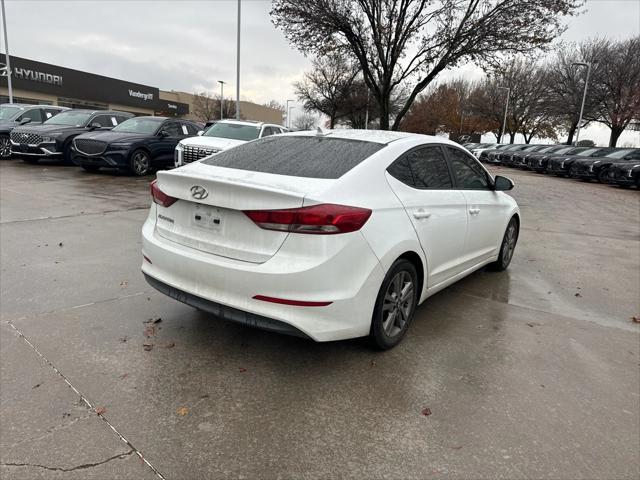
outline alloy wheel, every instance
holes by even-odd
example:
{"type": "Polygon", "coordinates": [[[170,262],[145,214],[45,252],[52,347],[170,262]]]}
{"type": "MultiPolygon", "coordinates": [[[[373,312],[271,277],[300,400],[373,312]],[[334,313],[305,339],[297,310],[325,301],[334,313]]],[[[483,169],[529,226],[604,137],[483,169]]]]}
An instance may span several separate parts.
{"type": "Polygon", "coordinates": [[[132,164],[134,171],[137,175],[144,175],[148,173],[150,166],[150,160],[147,154],[143,152],[136,152],[133,157],[132,164]]]}
{"type": "Polygon", "coordinates": [[[9,158],[11,154],[11,146],[10,141],[8,137],[0,137],[0,157],[5,158],[9,158]]]}
{"type": "Polygon", "coordinates": [[[502,253],[503,265],[508,265],[513,255],[515,248],[517,240],[517,230],[515,222],[511,222],[507,230],[504,241],[502,249],[503,249],[502,253]]]}
{"type": "Polygon", "coordinates": [[[389,337],[393,337],[399,334],[403,330],[406,323],[411,318],[411,314],[414,307],[414,300],[415,292],[414,283],[409,272],[403,270],[397,273],[389,284],[384,299],[382,311],[383,319],[383,328],[385,332],[389,337]]]}

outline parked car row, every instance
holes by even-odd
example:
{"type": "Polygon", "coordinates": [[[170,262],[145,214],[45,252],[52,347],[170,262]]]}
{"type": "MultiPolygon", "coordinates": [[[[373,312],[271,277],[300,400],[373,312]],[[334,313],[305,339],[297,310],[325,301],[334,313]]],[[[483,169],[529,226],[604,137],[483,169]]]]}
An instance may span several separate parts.
{"type": "Polygon", "coordinates": [[[285,128],[279,125],[248,121],[224,120],[212,122],[205,128],[203,124],[189,120],[151,116],[134,117],[131,113],[113,111],[69,109],[62,107],[31,105],[3,104],[0,108],[0,153],[4,159],[12,156],[23,159],[26,163],[36,163],[42,159],[59,159],[68,164],[75,164],[90,172],[105,168],[124,171],[141,176],[161,168],[170,168],[183,165],[255,139],[286,132],[285,128]]]}
{"type": "Polygon", "coordinates": [[[465,147],[472,151],[482,162],[502,165],[588,181],[593,180],[623,186],[633,186],[640,187],[640,148],[586,147],[580,147],[564,145],[517,145],[494,144],[492,148],[482,144],[466,144],[465,147]]]}

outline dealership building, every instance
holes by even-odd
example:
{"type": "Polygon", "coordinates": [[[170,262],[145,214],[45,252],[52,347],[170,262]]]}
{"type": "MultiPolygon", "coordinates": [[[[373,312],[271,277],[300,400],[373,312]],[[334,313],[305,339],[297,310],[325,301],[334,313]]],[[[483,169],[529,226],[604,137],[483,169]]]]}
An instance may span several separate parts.
{"type": "MultiPolygon", "coordinates": [[[[164,91],[154,87],[40,62],[11,55],[10,60],[12,76],[13,102],[20,103],[57,105],[73,108],[106,109],[130,112],[136,115],[174,116],[189,119],[203,120],[195,117],[193,107],[195,96],[186,92],[164,91]]],[[[240,101],[241,118],[279,124],[283,123],[283,112],[250,102],[240,101]]],[[[0,79],[0,104],[9,102],[7,77],[3,75],[0,79]]]]}

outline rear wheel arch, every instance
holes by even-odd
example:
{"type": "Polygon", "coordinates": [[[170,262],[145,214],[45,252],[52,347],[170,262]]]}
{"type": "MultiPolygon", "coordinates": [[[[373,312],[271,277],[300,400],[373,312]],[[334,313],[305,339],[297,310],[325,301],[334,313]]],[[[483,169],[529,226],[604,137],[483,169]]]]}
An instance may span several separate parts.
{"type": "Polygon", "coordinates": [[[422,259],[419,254],[414,251],[406,251],[395,260],[405,259],[414,265],[418,276],[418,290],[417,288],[418,296],[417,303],[419,304],[422,293],[425,283],[425,273],[426,269],[422,259]]]}
{"type": "Polygon", "coordinates": [[[149,157],[151,161],[153,160],[151,152],[149,148],[145,145],[140,145],[138,146],[132,146],[128,154],[128,161],[130,162],[132,157],[135,152],[140,150],[145,152],[149,157]]]}

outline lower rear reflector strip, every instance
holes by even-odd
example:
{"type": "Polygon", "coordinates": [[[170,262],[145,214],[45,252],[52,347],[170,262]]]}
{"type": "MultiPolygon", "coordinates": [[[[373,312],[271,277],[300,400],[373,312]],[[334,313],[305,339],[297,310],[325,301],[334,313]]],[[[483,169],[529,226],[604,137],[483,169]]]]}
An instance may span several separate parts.
{"type": "Polygon", "coordinates": [[[331,304],[331,301],[304,301],[284,299],[266,296],[260,295],[255,295],[252,299],[268,302],[280,304],[296,306],[315,307],[327,306],[331,304]]]}

